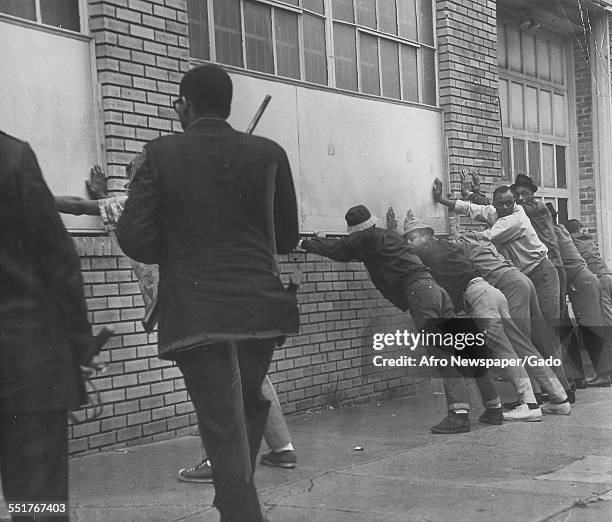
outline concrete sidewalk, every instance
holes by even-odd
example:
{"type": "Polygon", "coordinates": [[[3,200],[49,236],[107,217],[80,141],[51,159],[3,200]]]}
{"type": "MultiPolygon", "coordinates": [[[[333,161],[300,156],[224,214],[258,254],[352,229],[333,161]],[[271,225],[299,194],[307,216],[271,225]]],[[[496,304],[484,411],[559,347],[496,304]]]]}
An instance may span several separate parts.
{"type": "MultiPolygon", "coordinates": [[[[258,466],[255,480],[269,521],[497,521],[612,521],[612,389],[578,390],[578,401],[571,416],[546,416],[541,423],[506,423],[501,426],[487,426],[477,422],[478,409],[472,413],[472,432],[456,435],[432,435],[428,428],[445,415],[444,395],[438,393],[288,417],[298,453],[298,468],[287,470],[258,466]]],[[[73,521],[217,521],[219,516],[211,506],[213,485],[184,484],[176,481],[176,469],[196,463],[199,455],[199,440],[196,436],[74,458],[71,462],[71,492],[73,521]]]]}

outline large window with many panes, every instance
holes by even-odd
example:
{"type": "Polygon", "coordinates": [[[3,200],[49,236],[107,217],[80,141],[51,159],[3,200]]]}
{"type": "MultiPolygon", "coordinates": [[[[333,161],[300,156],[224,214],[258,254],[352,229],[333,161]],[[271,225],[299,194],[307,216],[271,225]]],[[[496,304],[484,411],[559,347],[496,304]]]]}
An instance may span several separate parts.
{"type": "Polygon", "coordinates": [[[433,1],[427,0],[188,0],[190,51],[192,58],[220,63],[298,81],[376,96],[431,105],[436,105],[436,75],[433,1]]]}
{"type": "Polygon", "coordinates": [[[552,202],[558,210],[560,219],[566,219],[568,212],[568,162],[570,142],[569,125],[567,62],[567,48],[563,40],[541,30],[535,32],[523,31],[511,23],[499,23],[498,29],[499,97],[503,132],[502,143],[502,168],[505,179],[510,182],[519,173],[528,174],[539,187],[537,194],[542,200],[552,202]]]}

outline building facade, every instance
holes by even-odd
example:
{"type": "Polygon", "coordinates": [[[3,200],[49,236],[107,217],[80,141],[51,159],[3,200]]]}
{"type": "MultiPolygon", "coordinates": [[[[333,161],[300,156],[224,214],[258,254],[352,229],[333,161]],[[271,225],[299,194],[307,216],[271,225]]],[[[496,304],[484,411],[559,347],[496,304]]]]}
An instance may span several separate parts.
{"type": "MultiPolygon", "coordinates": [[[[345,231],[343,216],[348,207],[363,202],[374,212],[383,226],[388,209],[392,207],[400,226],[408,209],[430,222],[438,232],[448,230],[450,217],[432,203],[430,186],[436,176],[457,196],[462,172],[477,172],[487,193],[523,171],[538,181],[538,196],[557,205],[561,217],[579,218],[598,239],[607,261],[612,259],[610,71],[611,2],[584,0],[460,0],[60,0],[0,1],[0,110],[3,130],[31,142],[54,194],[84,195],[84,180],[92,163],[105,165],[111,191],[123,192],[126,165],[148,140],[180,129],[170,101],[178,95],[178,82],[187,68],[210,61],[225,66],[235,82],[235,98],[229,123],[244,130],[266,93],[273,98],[256,131],[279,142],[288,151],[298,194],[301,232],[337,235],[345,231]]],[[[400,313],[378,295],[360,263],[338,263],[298,252],[280,258],[284,275],[298,266],[305,278],[299,294],[302,330],[276,353],[270,373],[287,413],[428,390],[432,383],[420,369],[373,367],[372,333],[412,328],[409,315],[400,313]]],[[[97,218],[66,218],[80,252],[91,318],[96,328],[113,323],[118,333],[102,356],[109,370],[94,381],[103,403],[102,415],[94,419],[90,408],[77,413],[82,422],[71,426],[71,450],[75,453],[168,438],[191,432],[196,420],[177,368],[156,358],[156,334],[146,335],[140,324],[144,306],[128,261],[97,218]]],[[[385,350],[402,356],[406,350],[389,348],[385,350]]]]}

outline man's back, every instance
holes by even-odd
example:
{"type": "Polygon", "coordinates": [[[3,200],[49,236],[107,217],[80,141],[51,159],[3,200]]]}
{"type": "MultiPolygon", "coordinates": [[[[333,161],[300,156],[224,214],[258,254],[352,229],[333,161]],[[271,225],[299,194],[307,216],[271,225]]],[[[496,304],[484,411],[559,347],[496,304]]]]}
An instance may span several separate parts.
{"type": "Polygon", "coordinates": [[[88,347],[91,337],[83,292],[79,258],[54,206],[53,198],[42,176],[34,154],[28,144],[0,132],[0,409],[35,411],[72,408],[80,404],[78,361],[79,353],[88,347]]]}
{"type": "Polygon", "coordinates": [[[296,199],[288,161],[283,149],[272,141],[236,132],[223,120],[202,118],[189,127],[184,133],[165,137],[148,144],[116,233],[126,254],[139,261],[160,263],[159,310],[160,346],[169,345],[186,337],[202,333],[246,333],[267,331],[296,332],[298,324],[297,309],[294,297],[284,290],[278,276],[274,252],[287,253],[296,245],[298,237],[296,199]],[[144,223],[144,227],[133,226],[144,223]]]}

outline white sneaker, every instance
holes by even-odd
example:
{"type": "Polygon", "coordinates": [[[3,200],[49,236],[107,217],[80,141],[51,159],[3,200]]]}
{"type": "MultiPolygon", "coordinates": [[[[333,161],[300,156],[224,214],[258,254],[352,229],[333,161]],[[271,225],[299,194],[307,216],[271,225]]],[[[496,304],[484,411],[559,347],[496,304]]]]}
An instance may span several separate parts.
{"type": "Polygon", "coordinates": [[[509,421],[537,422],[542,420],[542,411],[539,407],[531,410],[527,404],[522,404],[509,411],[503,413],[503,419],[509,421]]]}
{"type": "Polygon", "coordinates": [[[541,412],[548,414],[571,415],[571,406],[569,402],[557,403],[553,403],[549,401],[541,404],[541,412]]]}

